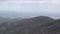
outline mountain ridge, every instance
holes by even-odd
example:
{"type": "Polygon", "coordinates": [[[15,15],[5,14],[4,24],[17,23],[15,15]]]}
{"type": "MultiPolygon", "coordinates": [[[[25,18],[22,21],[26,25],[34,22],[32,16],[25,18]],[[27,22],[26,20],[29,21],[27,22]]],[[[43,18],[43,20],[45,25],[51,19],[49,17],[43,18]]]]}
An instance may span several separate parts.
{"type": "Polygon", "coordinates": [[[16,21],[12,20],[12,22],[10,21],[4,23],[0,25],[0,32],[1,30],[0,34],[55,34],[55,32],[58,32],[59,34],[60,30],[60,19],[54,19],[47,16],[37,16],[39,17],[28,18],[19,20],[19,19],[16,21]],[[5,29],[4,30],[4,28],[5,28],[5,29]]]}

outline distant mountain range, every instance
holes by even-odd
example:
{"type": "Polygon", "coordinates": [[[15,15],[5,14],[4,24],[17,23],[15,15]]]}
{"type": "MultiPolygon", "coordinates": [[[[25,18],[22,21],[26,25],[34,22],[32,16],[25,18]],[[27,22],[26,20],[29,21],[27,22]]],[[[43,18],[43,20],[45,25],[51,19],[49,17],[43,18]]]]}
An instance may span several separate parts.
{"type": "Polygon", "coordinates": [[[12,18],[16,18],[20,17],[25,18],[29,18],[39,16],[47,16],[52,17],[56,19],[56,18],[60,18],[59,13],[57,14],[53,14],[53,15],[50,13],[42,12],[36,11],[38,12],[33,12],[25,11],[27,12],[22,11],[16,12],[18,11],[0,11],[0,16],[12,18]]]}
{"type": "Polygon", "coordinates": [[[0,16],[12,18],[17,18],[18,17],[18,13],[17,12],[9,11],[0,11],[0,16]]]}

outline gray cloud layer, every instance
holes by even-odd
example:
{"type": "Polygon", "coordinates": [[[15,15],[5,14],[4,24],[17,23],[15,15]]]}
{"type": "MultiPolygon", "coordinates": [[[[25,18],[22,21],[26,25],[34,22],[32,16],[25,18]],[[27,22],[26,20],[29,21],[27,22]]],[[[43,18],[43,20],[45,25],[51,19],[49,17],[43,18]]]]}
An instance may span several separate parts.
{"type": "Polygon", "coordinates": [[[33,1],[35,0],[31,1],[33,0],[27,0],[29,1],[25,0],[26,1],[18,0],[2,0],[4,1],[0,1],[0,11],[4,11],[2,10],[6,11],[10,11],[22,13],[23,14],[18,14],[20,15],[27,16],[31,15],[31,16],[44,15],[55,17],[60,17],[59,15],[60,13],[59,14],[60,8],[60,1],[58,0],[37,0],[33,1]]]}

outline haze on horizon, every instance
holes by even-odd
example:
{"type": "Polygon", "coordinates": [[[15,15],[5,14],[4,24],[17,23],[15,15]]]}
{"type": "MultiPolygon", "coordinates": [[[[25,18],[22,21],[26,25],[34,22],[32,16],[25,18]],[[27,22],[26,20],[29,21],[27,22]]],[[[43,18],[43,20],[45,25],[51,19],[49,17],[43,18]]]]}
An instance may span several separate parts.
{"type": "Polygon", "coordinates": [[[0,15],[3,15],[4,12],[5,12],[5,14],[8,13],[9,15],[12,15],[12,16],[15,15],[16,16],[18,15],[18,16],[21,16],[21,17],[28,17],[28,16],[50,16],[50,17],[56,17],[56,18],[59,18],[60,16],[59,14],[60,14],[60,0],[0,0],[0,12],[2,12],[2,14],[0,14],[0,15]],[[11,12],[9,13],[9,12],[11,12]],[[14,12],[12,13],[12,12],[14,12]],[[18,12],[16,13],[16,12],[18,12]],[[11,13],[12,13],[12,14],[11,13]],[[14,14],[13,14],[14,13],[14,14]],[[15,15],[16,14],[16,15],[15,15]]]}

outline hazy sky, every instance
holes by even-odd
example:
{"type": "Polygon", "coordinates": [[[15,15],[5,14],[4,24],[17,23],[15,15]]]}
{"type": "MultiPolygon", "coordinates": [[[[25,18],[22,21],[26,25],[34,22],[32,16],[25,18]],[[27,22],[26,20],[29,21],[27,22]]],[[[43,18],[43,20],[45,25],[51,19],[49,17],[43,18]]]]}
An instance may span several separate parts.
{"type": "Polygon", "coordinates": [[[10,11],[19,12],[23,13],[24,12],[28,14],[34,13],[35,14],[36,12],[37,16],[40,12],[43,16],[44,14],[47,15],[55,17],[57,17],[55,16],[59,17],[60,9],[60,0],[0,0],[0,11],[10,11]]]}
{"type": "Polygon", "coordinates": [[[19,11],[50,11],[48,12],[53,11],[60,11],[59,8],[60,8],[60,4],[59,0],[1,0],[0,3],[0,10],[6,10],[19,11]]]}

